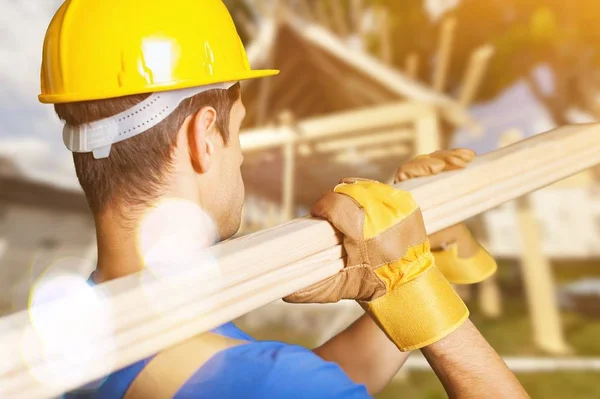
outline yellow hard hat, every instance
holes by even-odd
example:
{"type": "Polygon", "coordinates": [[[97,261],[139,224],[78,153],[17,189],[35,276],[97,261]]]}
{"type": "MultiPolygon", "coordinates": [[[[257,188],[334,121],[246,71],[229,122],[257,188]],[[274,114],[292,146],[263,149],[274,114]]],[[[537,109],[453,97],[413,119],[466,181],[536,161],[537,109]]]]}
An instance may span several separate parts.
{"type": "Polygon", "coordinates": [[[112,98],[136,94],[166,91],[263,77],[277,74],[278,70],[251,70],[245,51],[229,12],[221,0],[67,0],[60,8],[50,24],[45,40],[41,76],[41,94],[38,99],[44,103],[64,103],[112,98]]]}

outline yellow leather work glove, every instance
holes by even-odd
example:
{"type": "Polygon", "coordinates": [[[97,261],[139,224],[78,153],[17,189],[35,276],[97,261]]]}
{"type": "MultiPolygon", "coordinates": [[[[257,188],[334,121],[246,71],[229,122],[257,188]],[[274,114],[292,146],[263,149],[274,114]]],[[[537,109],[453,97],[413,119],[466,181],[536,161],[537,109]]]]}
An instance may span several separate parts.
{"type": "MultiPolygon", "coordinates": [[[[493,257],[478,243],[465,224],[458,224],[429,236],[432,250],[437,266],[448,281],[454,284],[471,284],[480,282],[494,274],[497,269],[497,265],[493,257]]],[[[401,182],[413,178],[429,176],[445,171],[464,168],[475,158],[475,153],[469,149],[440,150],[428,155],[423,155],[405,163],[399,167],[395,174],[394,183],[401,182]]]]}
{"type": "Polygon", "coordinates": [[[330,303],[345,299],[356,299],[401,351],[407,351],[427,346],[443,338],[461,325],[469,315],[467,308],[448,282],[435,266],[421,213],[411,194],[373,180],[344,179],[334,190],[321,198],[311,210],[313,216],[326,219],[343,234],[343,245],[347,255],[346,267],[334,276],[285,298],[286,302],[301,303],[330,303]]]}

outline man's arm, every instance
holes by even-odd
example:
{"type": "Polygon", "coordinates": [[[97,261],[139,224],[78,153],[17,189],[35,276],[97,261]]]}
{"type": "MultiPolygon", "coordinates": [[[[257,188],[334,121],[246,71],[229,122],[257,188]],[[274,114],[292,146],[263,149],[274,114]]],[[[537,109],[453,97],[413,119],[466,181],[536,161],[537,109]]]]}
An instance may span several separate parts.
{"type": "MultiPolygon", "coordinates": [[[[487,397],[516,399],[529,397],[519,382],[500,357],[483,337],[471,321],[467,320],[461,327],[445,338],[421,350],[443,385],[450,398],[478,398],[487,397]]],[[[344,331],[313,351],[325,360],[337,363],[354,382],[365,385],[371,395],[376,395],[385,388],[407,360],[411,352],[400,352],[396,347],[368,316],[364,315],[344,331]]]]}
{"type": "MultiPolygon", "coordinates": [[[[365,385],[371,394],[376,394],[382,391],[405,363],[410,353],[400,352],[368,315],[364,315],[344,331],[330,340],[320,347],[313,351],[324,359],[338,363],[350,377],[353,381],[365,385]]],[[[394,183],[414,178],[427,176],[439,173],[443,171],[463,168],[476,156],[471,150],[458,149],[449,151],[442,151],[426,156],[422,156],[401,165],[395,173],[394,183]]]]}
{"type": "Polygon", "coordinates": [[[515,376],[508,368],[504,362],[483,337],[471,321],[467,320],[464,324],[451,334],[439,341],[421,350],[443,385],[450,398],[483,398],[487,397],[516,399],[529,397],[515,376]]]}
{"type": "Polygon", "coordinates": [[[316,354],[325,360],[337,363],[354,382],[365,385],[372,396],[379,393],[385,388],[407,360],[411,352],[400,352],[384,333],[366,313],[345,330],[314,350],[316,354]]]}
{"type": "MultiPolygon", "coordinates": [[[[506,390],[526,396],[515,377],[467,319],[468,310],[435,265],[419,209],[410,194],[373,181],[345,179],[333,191],[321,198],[311,211],[313,216],[328,220],[344,237],[344,245],[347,255],[346,267],[339,274],[285,298],[287,302],[304,303],[322,303],[335,302],[341,299],[357,299],[368,314],[345,331],[315,351],[322,358],[338,363],[353,380],[366,385],[372,394],[382,390],[407,359],[398,350],[407,351],[422,348],[443,382],[451,397],[481,397],[482,388],[485,384],[485,392],[505,397],[506,390]],[[477,373],[488,373],[501,381],[491,384],[477,373]],[[460,354],[451,344],[474,345],[460,354]],[[451,369],[455,364],[463,367],[457,372],[451,369]],[[496,389],[496,385],[503,385],[501,390],[496,389]]],[[[442,152],[419,158],[400,180],[436,173],[442,170],[451,162],[455,168],[462,168],[475,154],[465,153],[457,150],[442,152]]]]}

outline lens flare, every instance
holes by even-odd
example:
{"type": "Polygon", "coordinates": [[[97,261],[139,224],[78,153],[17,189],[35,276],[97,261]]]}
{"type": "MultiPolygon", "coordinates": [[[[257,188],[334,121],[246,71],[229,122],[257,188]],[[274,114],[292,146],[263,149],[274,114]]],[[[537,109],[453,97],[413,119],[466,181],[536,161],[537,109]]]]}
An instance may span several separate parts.
{"type": "MultiPolygon", "coordinates": [[[[142,280],[149,304],[157,312],[163,313],[170,311],[170,298],[166,298],[157,291],[157,281],[165,282],[167,279],[175,284],[183,284],[193,281],[212,287],[219,287],[221,283],[221,273],[214,257],[208,249],[218,238],[216,225],[206,211],[201,208],[196,204],[189,201],[178,199],[168,199],[162,201],[148,212],[139,225],[137,241],[139,254],[145,267],[142,280]]],[[[200,285],[197,292],[202,292],[200,285]]]]}
{"type": "Polygon", "coordinates": [[[112,365],[114,345],[112,331],[111,313],[106,301],[87,283],[87,277],[72,271],[79,269],[85,260],[77,258],[66,258],[60,260],[48,268],[34,285],[31,291],[29,305],[30,327],[24,331],[21,342],[21,352],[33,376],[42,384],[64,386],[97,368],[104,369],[112,365]]]}

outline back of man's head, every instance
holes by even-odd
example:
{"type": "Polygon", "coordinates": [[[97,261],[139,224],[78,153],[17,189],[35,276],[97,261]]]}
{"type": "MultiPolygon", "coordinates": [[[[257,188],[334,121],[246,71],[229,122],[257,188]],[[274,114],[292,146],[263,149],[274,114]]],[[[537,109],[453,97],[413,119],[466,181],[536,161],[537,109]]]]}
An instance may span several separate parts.
{"type": "MultiPolygon", "coordinates": [[[[174,147],[177,143],[177,136],[186,118],[207,105],[216,109],[216,128],[222,137],[224,144],[228,143],[230,112],[233,105],[240,97],[240,85],[236,84],[227,90],[211,90],[187,99],[161,123],[141,134],[112,145],[110,156],[102,159],[95,159],[92,153],[73,153],[77,176],[92,210],[96,214],[100,214],[108,207],[117,210],[145,207],[163,193],[165,181],[170,170],[174,147]]],[[[143,94],[111,99],[61,104],[56,104],[55,109],[60,119],[71,126],[79,126],[119,114],[146,99],[149,95],[143,94]]]]}

